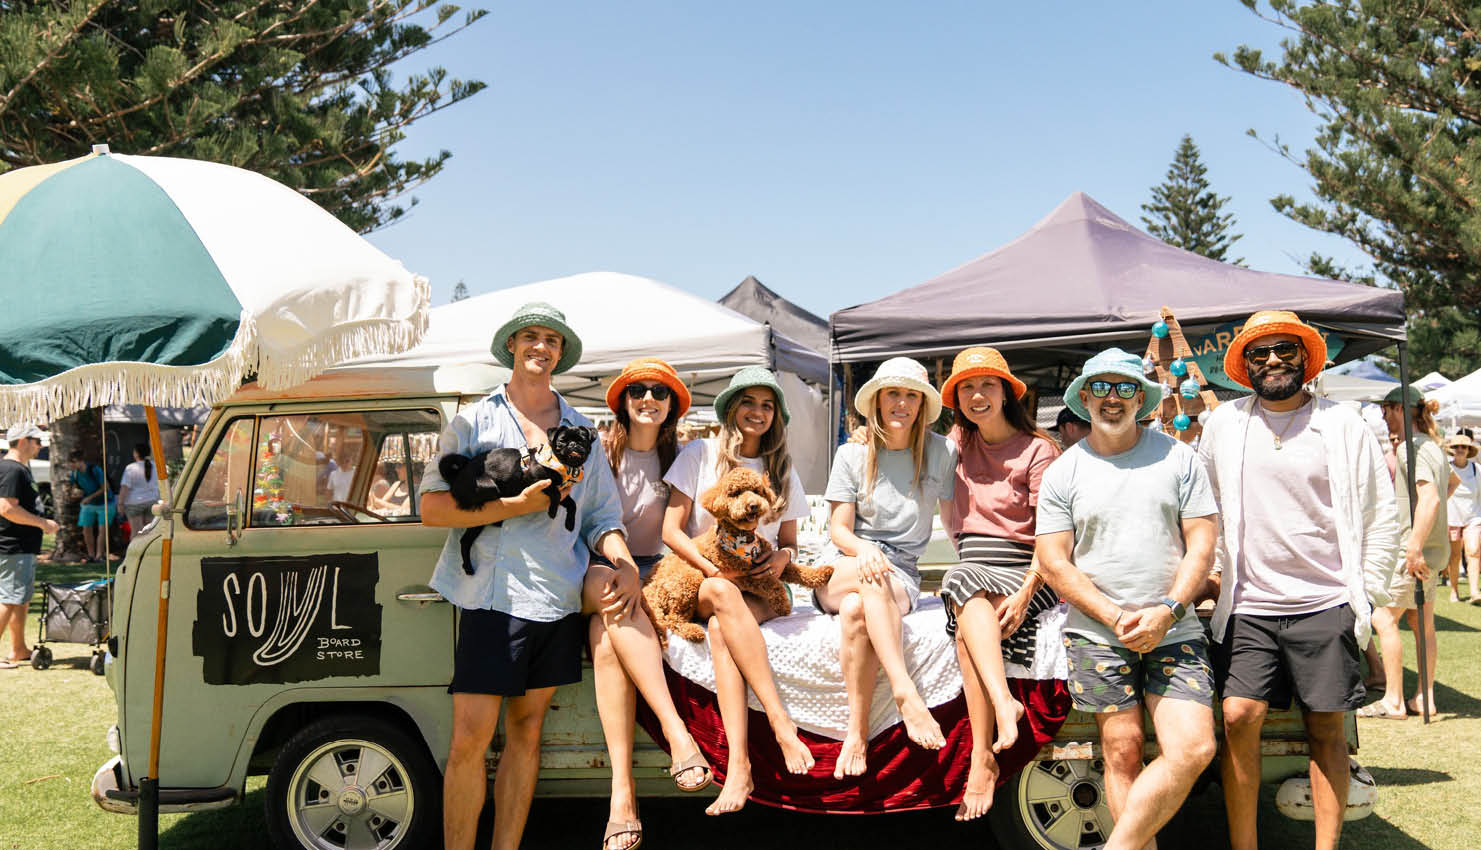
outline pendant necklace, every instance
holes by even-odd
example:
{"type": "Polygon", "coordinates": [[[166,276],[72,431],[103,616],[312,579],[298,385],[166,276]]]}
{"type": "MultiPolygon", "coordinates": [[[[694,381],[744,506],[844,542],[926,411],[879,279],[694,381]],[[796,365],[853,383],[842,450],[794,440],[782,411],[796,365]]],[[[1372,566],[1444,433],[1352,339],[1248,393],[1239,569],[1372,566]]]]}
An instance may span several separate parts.
{"type": "Polygon", "coordinates": [[[1279,434],[1274,434],[1274,429],[1267,416],[1262,405],[1261,406],[1257,399],[1256,404],[1260,417],[1268,429],[1272,432],[1274,449],[1278,451],[1282,449],[1283,439],[1293,423],[1300,408],[1296,408],[1291,414],[1284,427],[1279,434]]]}

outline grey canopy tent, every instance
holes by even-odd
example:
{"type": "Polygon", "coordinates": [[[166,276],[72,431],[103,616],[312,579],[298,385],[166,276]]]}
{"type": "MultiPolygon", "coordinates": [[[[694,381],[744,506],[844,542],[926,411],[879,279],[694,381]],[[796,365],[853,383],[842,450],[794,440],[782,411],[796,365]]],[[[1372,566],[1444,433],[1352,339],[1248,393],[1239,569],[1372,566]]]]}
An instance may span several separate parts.
{"type": "Polygon", "coordinates": [[[753,276],[749,276],[719,300],[719,303],[754,320],[768,325],[791,341],[795,341],[826,357],[829,350],[829,326],[826,320],[804,309],[767,287],[753,276]]]}

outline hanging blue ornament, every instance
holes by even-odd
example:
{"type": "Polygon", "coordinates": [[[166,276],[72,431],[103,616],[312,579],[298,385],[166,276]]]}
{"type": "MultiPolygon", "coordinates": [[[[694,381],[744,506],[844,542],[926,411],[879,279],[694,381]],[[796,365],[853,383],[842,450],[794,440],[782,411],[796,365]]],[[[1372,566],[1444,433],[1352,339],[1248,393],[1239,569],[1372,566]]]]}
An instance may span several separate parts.
{"type": "Polygon", "coordinates": [[[1173,427],[1178,431],[1183,431],[1191,427],[1191,418],[1185,414],[1180,413],[1173,418],[1173,427]]]}
{"type": "Polygon", "coordinates": [[[1186,376],[1188,372],[1188,368],[1186,362],[1181,358],[1177,358],[1170,363],[1169,369],[1172,375],[1180,378],[1186,376]]]}
{"type": "Polygon", "coordinates": [[[1165,321],[1159,320],[1152,327],[1152,332],[1155,337],[1160,338],[1164,338],[1168,337],[1170,330],[1168,325],[1165,321]]]}
{"type": "Polygon", "coordinates": [[[1202,388],[1200,383],[1195,379],[1190,377],[1184,380],[1180,385],[1180,393],[1183,398],[1188,399],[1197,398],[1202,388]]]}

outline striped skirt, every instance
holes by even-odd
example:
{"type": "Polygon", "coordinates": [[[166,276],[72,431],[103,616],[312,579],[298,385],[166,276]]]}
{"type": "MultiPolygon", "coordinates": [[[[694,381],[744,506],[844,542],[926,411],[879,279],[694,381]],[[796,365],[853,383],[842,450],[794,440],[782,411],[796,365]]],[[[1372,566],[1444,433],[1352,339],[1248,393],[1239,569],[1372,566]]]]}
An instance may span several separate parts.
{"type": "MultiPolygon", "coordinates": [[[[940,594],[946,603],[948,633],[954,636],[956,628],[956,613],[971,597],[980,592],[990,595],[1010,595],[1021,588],[1032,561],[1033,545],[980,535],[963,534],[957,539],[957,546],[961,563],[947,572],[943,580],[940,594]]],[[[1058,596],[1046,584],[1031,597],[1023,624],[1001,644],[1005,660],[1027,667],[1032,666],[1032,656],[1035,648],[1039,614],[1058,604],[1058,596]]]]}

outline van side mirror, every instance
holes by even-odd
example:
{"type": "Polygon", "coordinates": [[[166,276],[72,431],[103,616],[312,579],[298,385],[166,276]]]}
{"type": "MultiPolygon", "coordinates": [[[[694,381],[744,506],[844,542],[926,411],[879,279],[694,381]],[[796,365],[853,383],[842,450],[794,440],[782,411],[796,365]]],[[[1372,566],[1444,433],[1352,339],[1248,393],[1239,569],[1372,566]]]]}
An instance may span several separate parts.
{"type": "Polygon", "coordinates": [[[239,487],[226,511],[226,528],[228,545],[234,545],[240,540],[243,524],[243,515],[245,507],[244,491],[239,487]]]}

